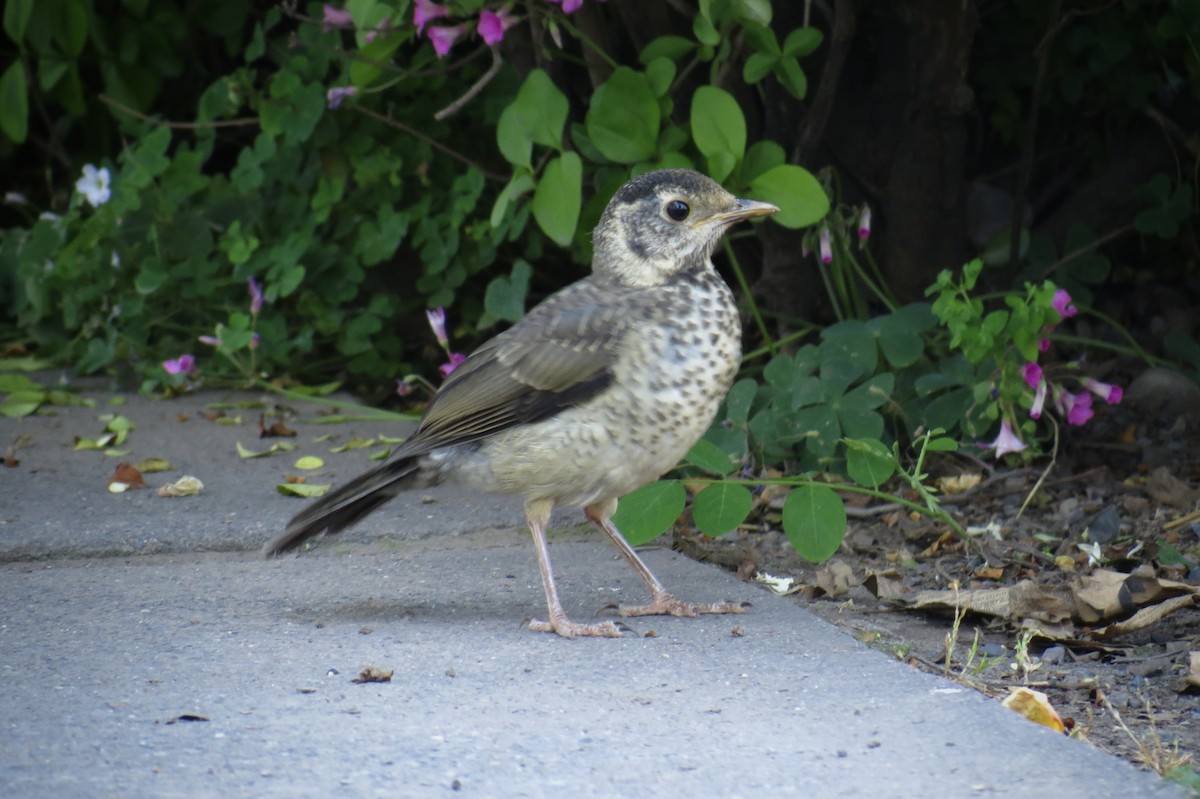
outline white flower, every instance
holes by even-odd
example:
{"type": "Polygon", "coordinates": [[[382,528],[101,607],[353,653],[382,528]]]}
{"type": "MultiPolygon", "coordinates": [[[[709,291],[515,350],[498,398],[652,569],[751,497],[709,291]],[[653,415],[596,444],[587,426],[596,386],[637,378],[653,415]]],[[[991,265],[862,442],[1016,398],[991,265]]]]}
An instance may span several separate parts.
{"type": "Polygon", "coordinates": [[[20,205],[27,204],[28,200],[24,194],[17,192],[6,192],[4,196],[3,202],[8,205],[20,205]]]}
{"type": "Polygon", "coordinates": [[[93,164],[86,164],[83,169],[83,175],[75,184],[76,190],[84,195],[88,203],[94,207],[98,207],[111,198],[110,182],[111,178],[108,168],[97,169],[93,164]]]}
{"type": "Polygon", "coordinates": [[[121,266],[121,259],[119,254],[115,249],[111,255],[111,266],[115,268],[121,266]]]}

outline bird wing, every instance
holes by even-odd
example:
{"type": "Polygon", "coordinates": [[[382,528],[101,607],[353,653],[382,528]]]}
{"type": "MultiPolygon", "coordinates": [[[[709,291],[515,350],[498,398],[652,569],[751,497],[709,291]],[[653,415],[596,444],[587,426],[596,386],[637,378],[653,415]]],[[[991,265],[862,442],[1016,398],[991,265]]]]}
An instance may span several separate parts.
{"type": "Polygon", "coordinates": [[[519,425],[533,423],[591,399],[613,381],[612,369],[629,329],[624,292],[600,291],[588,280],[573,285],[543,302],[513,327],[485,343],[452,373],[434,398],[416,432],[403,447],[403,452],[410,455],[444,446],[477,440],[519,425]]]}

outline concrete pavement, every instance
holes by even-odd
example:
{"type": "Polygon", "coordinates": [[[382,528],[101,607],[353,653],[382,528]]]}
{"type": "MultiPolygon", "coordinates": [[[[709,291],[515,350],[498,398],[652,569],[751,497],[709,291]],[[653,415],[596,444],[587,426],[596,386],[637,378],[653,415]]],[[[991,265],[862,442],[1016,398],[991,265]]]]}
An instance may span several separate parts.
{"type": "MultiPolygon", "coordinates": [[[[238,397],[209,395],[165,402],[130,396],[118,407],[97,391],[95,408],[58,408],[58,416],[0,420],[0,444],[28,435],[18,466],[0,471],[0,795],[18,797],[264,796],[871,796],[1183,796],[1183,791],[1085,744],[1055,734],[971,691],[911,669],[817,619],[800,604],[663,549],[647,552],[646,561],[675,594],[692,600],[749,600],[751,611],[739,617],[635,619],[623,640],[567,640],[523,629],[521,620],[545,612],[536,560],[521,524],[519,502],[438,489],[396,500],[357,529],[298,557],[262,562],[253,552],[304,503],[274,491],[300,454],[324,457],[324,482],[345,480],[368,466],[364,449],[331,455],[328,450],[349,437],[401,432],[380,422],[321,426],[298,420],[295,451],[260,459],[238,459],[235,443],[260,451],[277,439],[257,439],[257,411],[241,409],[242,426],[215,425],[197,415],[207,402],[238,397]],[[146,476],[153,487],[191,473],[206,483],[200,496],[166,500],[147,490],[110,495],[104,485],[116,459],[70,448],[74,436],[94,437],[104,427],[97,414],[120,412],[136,423],[122,461],[165,456],[177,471],[146,476]],[[357,684],[351,681],[366,664],[395,670],[391,682],[357,684]]],[[[639,581],[596,534],[553,536],[551,548],[567,612],[584,619],[609,602],[641,600],[639,581]]]]}

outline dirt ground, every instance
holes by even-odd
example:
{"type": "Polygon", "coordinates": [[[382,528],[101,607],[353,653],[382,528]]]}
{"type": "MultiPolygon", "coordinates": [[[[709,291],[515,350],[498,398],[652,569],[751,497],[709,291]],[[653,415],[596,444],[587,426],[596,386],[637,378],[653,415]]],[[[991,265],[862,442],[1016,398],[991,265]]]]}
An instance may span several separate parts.
{"type": "Polygon", "coordinates": [[[1190,415],[1200,404],[1184,385],[1184,406],[1161,403],[1162,392],[1154,392],[1150,406],[1134,391],[1134,401],[1106,413],[1085,430],[1068,432],[1051,467],[1044,458],[1023,468],[957,455],[933,464],[931,479],[978,475],[979,484],[965,492],[942,494],[946,505],[973,535],[961,541],[937,523],[895,507],[851,506],[848,535],[834,559],[816,566],[799,558],[779,528],[778,500],[763,499],[755,526],[717,541],[677,531],[676,548],[736,570],[746,580],[765,573],[779,579],[774,587],[867,643],[916,667],[945,675],[1001,701],[1021,685],[1044,693],[1070,734],[1148,769],[1173,774],[1200,796],[1200,593],[1200,427],[1190,415]]]}

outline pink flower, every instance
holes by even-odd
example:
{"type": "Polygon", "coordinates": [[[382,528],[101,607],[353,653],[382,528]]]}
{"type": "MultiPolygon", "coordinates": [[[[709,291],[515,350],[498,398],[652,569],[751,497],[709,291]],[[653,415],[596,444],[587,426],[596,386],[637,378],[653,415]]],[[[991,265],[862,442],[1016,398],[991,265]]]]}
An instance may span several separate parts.
{"type": "Polygon", "coordinates": [[[439,371],[443,377],[447,377],[460,365],[466,360],[466,356],[460,353],[449,353],[449,362],[439,366],[439,371]]]}
{"type": "Polygon", "coordinates": [[[558,5],[561,5],[562,11],[566,14],[571,14],[578,10],[582,6],[583,0],[547,0],[547,2],[558,5]]]}
{"type": "Polygon", "coordinates": [[[1049,338],[1041,338],[1038,343],[1038,348],[1040,352],[1044,353],[1049,351],[1051,343],[1049,338]]]}
{"type": "Polygon", "coordinates": [[[250,308],[253,315],[258,315],[261,311],[264,300],[264,294],[261,286],[254,277],[248,277],[248,288],[251,299],[251,304],[250,308]]]}
{"type": "Polygon", "coordinates": [[[1084,378],[1081,382],[1086,389],[1104,400],[1108,404],[1119,404],[1123,398],[1123,391],[1122,387],[1112,384],[1108,384],[1088,378],[1084,378]]]}
{"type": "Polygon", "coordinates": [[[196,373],[195,359],[193,355],[189,354],[183,354],[177,359],[173,359],[162,362],[163,369],[170,375],[192,375],[196,373]]]}
{"type": "Polygon", "coordinates": [[[403,398],[409,396],[413,390],[410,384],[408,383],[406,378],[397,378],[396,383],[397,383],[395,392],[397,396],[403,398]]]}
{"type": "Polygon", "coordinates": [[[457,39],[467,32],[468,27],[465,23],[454,26],[431,26],[427,29],[426,34],[439,57],[444,57],[448,55],[457,39]]]}
{"type": "Polygon", "coordinates": [[[202,335],[198,337],[198,341],[207,345],[215,347],[220,347],[222,344],[222,340],[214,336],[202,335]]]}
{"type": "Polygon", "coordinates": [[[440,307],[435,310],[425,310],[429,324],[439,344],[444,348],[448,347],[448,338],[446,330],[446,317],[444,308],[440,307]]]}
{"type": "Polygon", "coordinates": [[[328,108],[332,110],[339,108],[345,98],[356,96],[358,89],[354,86],[346,86],[330,88],[326,94],[328,108]]]}
{"type": "Polygon", "coordinates": [[[829,264],[833,261],[833,256],[831,248],[831,238],[828,226],[823,226],[820,231],[819,237],[820,259],[823,264],[829,264]]]}
{"type": "Polygon", "coordinates": [[[1027,447],[1013,431],[1010,422],[1006,419],[1001,421],[1001,429],[999,434],[993,442],[981,444],[985,449],[995,449],[995,455],[997,459],[1007,454],[1025,450],[1027,447]]]}
{"type": "Polygon", "coordinates": [[[1063,289],[1057,289],[1052,300],[1052,305],[1062,318],[1068,318],[1075,315],[1079,310],[1071,304],[1071,298],[1068,292],[1063,289]]]}
{"type": "Polygon", "coordinates": [[[480,13],[477,28],[477,32],[487,45],[492,46],[503,40],[505,31],[515,23],[516,19],[512,16],[507,8],[503,8],[496,12],[485,10],[480,13]]]}
{"type": "Polygon", "coordinates": [[[1036,362],[1028,362],[1022,368],[1022,377],[1030,388],[1036,389],[1043,380],[1043,370],[1036,362]]]}
{"type": "Polygon", "coordinates": [[[415,5],[413,13],[413,22],[417,28],[418,34],[424,33],[425,28],[428,23],[435,19],[446,17],[450,15],[449,9],[444,6],[431,2],[431,0],[415,0],[415,5]]]}
{"type": "Polygon", "coordinates": [[[865,240],[870,237],[871,229],[871,210],[869,206],[864,204],[860,213],[858,229],[858,235],[861,240],[865,240]]]}
{"type": "Polygon", "coordinates": [[[1030,417],[1035,420],[1040,419],[1044,406],[1048,389],[1048,383],[1043,379],[1038,384],[1036,389],[1033,403],[1029,412],[1030,417]]]}
{"type": "Polygon", "coordinates": [[[1092,395],[1087,393],[1073,394],[1065,390],[1061,390],[1056,397],[1056,403],[1067,418],[1069,424],[1077,426],[1083,426],[1093,417],[1092,402],[1092,395]]]}
{"type": "Polygon", "coordinates": [[[257,349],[261,342],[261,335],[257,332],[252,332],[252,334],[248,345],[251,350],[257,349]]]}
{"type": "Polygon", "coordinates": [[[354,26],[352,16],[348,10],[340,9],[334,7],[326,3],[323,7],[323,31],[328,32],[333,29],[338,28],[350,28],[354,26]]]}

